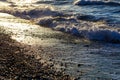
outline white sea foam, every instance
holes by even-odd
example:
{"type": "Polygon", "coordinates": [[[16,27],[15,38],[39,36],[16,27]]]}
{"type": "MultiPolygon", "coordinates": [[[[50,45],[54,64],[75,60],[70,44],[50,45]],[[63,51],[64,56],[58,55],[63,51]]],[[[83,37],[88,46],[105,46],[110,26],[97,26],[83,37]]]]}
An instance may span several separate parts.
{"type": "Polygon", "coordinates": [[[60,13],[48,7],[47,8],[43,8],[39,9],[39,8],[26,11],[27,12],[22,12],[22,14],[23,14],[30,17],[32,20],[34,17],[35,21],[38,20],[39,20],[38,23],[39,24],[43,26],[45,26],[53,28],[56,30],[62,31],[63,32],[68,33],[75,36],[85,38],[91,40],[102,41],[113,42],[120,43],[120,34],[119,30],[115,30],[113,27],[112,29],[108,27],[109,28],[101,28],[96,25],[91,24],[93,23],[88,22],[84,23],[84,21],[82,22],[83,21],[79,22],[79,21],[76,17],[76,16],[73,17],[71,13],[71,15],[63,14],[65,13],[60,13]],[[78,23],[77,24],[77,25],[74,24],[78,23]],[[47,17],[49,18],[46,18],[47,17]]]}
{"type": "Polygon", "coordinates": [[[110,42],[120,42],[120,33],[116,31],[108,30],[92,30],[88,31],[88,32],[86,36],[86,38],[90,39],[91,40],[105,41],[110,42]]]}
{"type": "Polygon", "coordinates": [[[119,3],[109,1],[109,0],[108,1],[104,0],[78,0],[73,3],[76,5],[120,5],[119,3]]]}
{"type": "Polygon", "coordinates": [[[67,33],[71,34],[78,37],[83,38],[94,41],[102,41],[114,43],[120,43],[120,34],[119,30],[112,28],[110,28],[104,25],[104,27],[102,27],[102,28],[96,25],[93,26],[92,24],[90,25],[86,23],[87,24],[81,24],[80,26],[80,24],[76,26],[68,25],[64,25],[66,26],[62,25],[60,27],[60,25],[55,27],[54,29],[57,30],[67,33]],[[83,26],[85,27],[82,27],[83,26]]]}

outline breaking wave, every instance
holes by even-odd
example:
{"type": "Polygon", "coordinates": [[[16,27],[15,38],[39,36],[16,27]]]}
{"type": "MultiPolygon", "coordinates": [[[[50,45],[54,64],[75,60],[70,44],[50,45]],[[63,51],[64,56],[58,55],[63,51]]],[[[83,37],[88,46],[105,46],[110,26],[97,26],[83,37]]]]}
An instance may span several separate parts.
{"type": "Polygon", "coordinates": [[[76,5],[81,5],[79,6],[88,5],[102,5],[115,6],[120,6],[120,3],[108,1],[102,1],[98,0],[94,1],[86,0],[88,1],[84,0],[78,0],[73,3],[76,5]]]}
{"type": "Polygon", "coordinates": [[[120,32],[115,30],[105,29],[98,29],[100,28],[96,29],[91,29],[93,28],[89,29],[85,28],[87,29],[81,29],[78,27],[74,27],[70,28],[66,27],[68,28],[62,27],[56,27],[56,31],[57,30],[64,32],[69,33],[73,35],[78,37],[83,38],[94,41],[101,41],[113,43],[120,43],[120,32]]]}
{"type": "Polygon", "coordinates": [[[52,29],[60,31],[66,33],[76,36],[80,38],[83,38],[94,41],[102,41],[114,43],[120,43],[120,28],[119,30],[120,25],[119,24],[117,28],[115,27],[111,27],[107,25],[99,22],[99,21],[104,19],[103,18],[99,18],[91,15],[77,15],[69,14],[62,12],[57,11],[49,7],[45,8],[38,8],[22,11],[18,10],[20,11],[14,11],[13,13],[9,13],[12,11],[0,11],[2,12],[6,12],[14,15],[20,17],[29,19],[33,20],[38,24],[42,26],[52,28],[52,29]],[[97,23],[98,21],[100,24],[100,25],[98,25],[97,23]],[[102,25],[104,26],[101,26],[101,23],[102,25]]]}
{"type": "Polygon", "coordinates": [[[108,1],[88,1],[82,0],[78,0],[73,3],[76,5],[103,5],[116,6],[120,6],[120,3],[108,1]]]}

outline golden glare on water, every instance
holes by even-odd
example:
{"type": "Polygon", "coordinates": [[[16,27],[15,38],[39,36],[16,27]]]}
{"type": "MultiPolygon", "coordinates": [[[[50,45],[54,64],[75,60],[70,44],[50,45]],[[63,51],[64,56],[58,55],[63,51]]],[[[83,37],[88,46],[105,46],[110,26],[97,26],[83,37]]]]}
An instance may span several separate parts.
{"type": "Polygon", "coordinates": [[[29,23],[25,23],[25,19],[24,21],[23,19],[24,23],[18,22],[15,21],[18,20],[18,21],[20,20],[16,18],[15,20],[15,17],[9,14],[4,13],[0,13],[0,26],[5,29],[5,30],[7,33],[12,32],[11,37],[13,39],[21,43],[27,44],[30,45],[39,45],[37,44],[44,46],[51,46],[56,44],[57,43],[59,42],[55,40],[57,39],[51,39],[47,38],[43,40],[42,39],[38,37],[32,36],[32,34],[36,34],[37,36],[37,34],[41,35],[45,35],[43,33],[53,34],[51,33],[53,32],[49,29],[45,28],[43,28],[37,25],[33,25],[29,23]],[[11,19],[14,18],[14,19],[13,21],[9,21],[7,20],[11,19]]]}
{"type": "Polygon", "coordinates": [[[20,0],[20,2],[25,3],[32,3],[33,0],[20,0]]]}
{"type": "Polygon", "coordinates": [[[21,4],[28,3],[33,3],[39,0],[7,0],[14,3],[23,3],[21,4]]]}

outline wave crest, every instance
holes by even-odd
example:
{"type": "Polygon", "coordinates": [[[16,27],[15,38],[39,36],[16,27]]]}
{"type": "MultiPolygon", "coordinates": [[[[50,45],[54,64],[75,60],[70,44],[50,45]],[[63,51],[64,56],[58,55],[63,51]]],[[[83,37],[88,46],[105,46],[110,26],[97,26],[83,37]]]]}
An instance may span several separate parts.
{"type": "Polygon", "coordinates": [[[94,1],[86,0],[88,1],[84,0],[78,0],[73,3],[76,5],[81,5],[79,6],[90,5],[103,5],[116,6],[120,6],[120,3],[108,1],[99,1],[101,0],[97,1],[99,0],[94,1]]]}

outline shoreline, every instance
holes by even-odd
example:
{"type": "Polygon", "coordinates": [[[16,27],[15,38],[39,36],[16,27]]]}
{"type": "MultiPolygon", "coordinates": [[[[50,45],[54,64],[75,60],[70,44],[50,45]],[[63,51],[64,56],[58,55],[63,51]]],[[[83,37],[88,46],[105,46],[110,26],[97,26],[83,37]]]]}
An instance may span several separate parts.
{"type": "MultiPolygon", "coordinates": [[[[5,33],[13,35],[11,37],[11,38],[29,47],[24,49],[27,52],[24,54],[32,56],[30,59],[33,65],[33,67],[37,65],[37,64],[36,60],[41,62],[40,63],[40,64],[44,64],[44,67],[49,66],[54,70],[52,71],[58,72],[60,71],[64,73],[65,71],[65,75],[68,74],[67,76],[73,79],[84,79],[97,79],[101,80],[106,79],[106,80],[115,79],[119,79],[119,65],[118,63],[120,58],[119,55],[120,51],[119,48],[119,44],[115,44],[103,42],[99,42],[82,39],[78,37],[74,36],[69,33],[66,34],[66,31],[64,34],[64,29],[62,28],[63,29],[60,28],[62,32],[51,29],[51,21],[66,21],[64,22],[74,21],[73,18],[75,17],[69,18],[72,15],[65,15],[59,14],[55,15],[56,13],[55,11],[51,12],[50,9],[39,9],[30,9],[32,10],[24,11],[26,12],[19,10],[18,13],[19,13],[30,14],[27,16],[29,20],[22,19],[19,14],[18,15],[18,17],[13,16],[5,17],[1,17],[0,22],[1,27],[5,28],[5,33]],[[46,11],[50,12],[50,15],[46,14],[44,15],[46,16],[39,16],[40,18],[35,17],[37,16],[33,16],[37,14],[32,14],[32,11],[37,13],[43,11],[43,13],[46,13],[46,11]],[[37,25],[35,24],[41,21],[43,26],[37,25]],[[53,18],[49,17],[54,14],[53,18]],[[29,18],[34,17],[31,19],[29,18]],[[57,17],[60,16],[62,17],[57,17]],[[48,23],[43,23],[46,22],[48,23]],[[116,76],[118,77],[113,77],[116,76]],[[34,61],[35,58],[35,62],[34,61]]],[[[81,22],[81,25],[85,26],[85,29],[91,28],[91,26],[92,25],[83,25],[81,22]]],[[[70,28],[74,25],[67,23],[69,24],[64,24],[66,25],[70,28]]],[[[28,60],[28,64],[29,62],[29,61],[27,56],[25,59],[25,65],[28,60]]],[[[107,25],[100,28],[103,29],[108,29],[107,25]]],[[[13,13],[17,14],[16,13],[18,9],[17,8],[15,12],[13,7],[13,13]]],[[[7,11],[11,11],[11,15],[12,14],[12,10],[10,9],[7,11]]],[[[94,29],[96,29],[96,27],[92,27],[94,29]]],[[[36,78],[34,75],[32,78],[36,78]]],[[[59,26],[64,27],[64,25],[59,26]]],[[[49,76],[49,77],[53,76],[52,79],[54,75],[49,76]]],[[[37,69],[32,68],[35,70],[37,69]]],[[[29,66],[29,64],[26,65],[29,66]]],[[[75,28],[73,31],[74,32],[75,28]]]]}
{"type": "MultiPolygon", "coordinates": [[[[54,68],[54,63],[50,63],[46,60],[45,60],[41,54],[44,54],[44,47],[43,49],[40,45],[36,46],[38,45],[26,44],[30,42],[29,41],[25,43],[20,42],[15,39],[13,41],[13,35],[16,38],[20,36],[20,35],[24,35],[24,30],[27,34],[27,30],[30,31],[31,29],[32,28],[34,29],[34,23],[31,23],[31,21],[18,18],[13,16],[9,14],[3,13],[1,13],[0,18],[1,16],[0,29],[0,54],[0,71],[1,71],[0,75],[0,79],[16,79],[14,80],[21,79],[30,79],[37,80],[35,79],[46,80],[73,80],[74,78],[66,74],[62,71],[61,70],[59,71],[54,68]],[[33,27],[27,27],[28,25],[33,27]],[[4,23],[5,21],[5,25],[4,23]],[[38,53],[39,51],[39,55],[38,53]]],[[[52,30],[48,29],[49,32],[52,32],[50,31],[52,30]]],[[[44,31],[44,28],[40,28],[43,29],[44,31]]],[[[37,44],[36,41],[35,43],[37,44]]]]}
{"type": "MultiPolygon", "coordinates": [[[[61,71],[57,71],[54,67],[54,63],[46,61],[41,54],[44,54],[44,48],[40,45],[37,46],[38,43],[31,45],[33,44],[28,44],[29,42],[31,40],[27,40],[29,41],[24,43],[23,42],[19,42],[16,40],[18,34],[18,38],[20,35],[24,35],[24,30],[27,33],[26,31],[31,31],[32,28],[36,28],[36,26],[35,26],[28,21],[24,20],[25,19],[20,19],[8,14],[2,13],[0,15],[2,23],[0,23],[0,54],[1,52],[0,59],[0,64],[1,62],[0,71],[1,71],[0,76],[1,74],[0,79],[34,79],[34,80],[38,79],[57,80],[73,80],[73,78],[61,71]],[[12,38],[13,35],[15,38],[14,40],[10,38],[12,38]],[[10,24],[10,23],[14,23],[15,24],[10,24]],[[28,26],[27,24],[29,24],[29,28],[28,26]],[[2,24],[3,23],[3,26],[1,26],[2,24]],[[6,24],[4,24],[5,21],[6,24]],[[24,24],[24,26],[21,25],[24,24]]],[[[46,29],[40,27],[41,31],[46,29]]],[[[47,31],[48,31],[52,34],[50,29],[47,29],[47,31]]],[[[43,33],[44,33],[46,34],[47,33],[43,31],[43,33]]],[[[43,39],[45,39],[44,36],[43,39]]],[[[31,43],[33,43],[32,40],[31,43]]],[[[24,41],[24,39],[22,40],[24,41]]]]}

